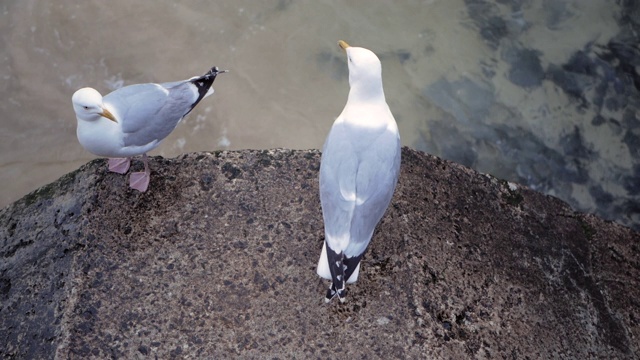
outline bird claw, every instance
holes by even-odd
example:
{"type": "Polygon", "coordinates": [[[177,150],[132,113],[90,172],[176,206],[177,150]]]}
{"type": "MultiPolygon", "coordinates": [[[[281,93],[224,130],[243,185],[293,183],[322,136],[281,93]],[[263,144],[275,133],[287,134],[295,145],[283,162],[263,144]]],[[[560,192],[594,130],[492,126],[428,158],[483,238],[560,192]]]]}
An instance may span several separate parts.
{"type": "Polygon", "coordinates": [[[109,158],[108,161],[108,167],[109,171],[121,174],[125,174],[128,170],[130,166],[130,158],[109,158]]]}

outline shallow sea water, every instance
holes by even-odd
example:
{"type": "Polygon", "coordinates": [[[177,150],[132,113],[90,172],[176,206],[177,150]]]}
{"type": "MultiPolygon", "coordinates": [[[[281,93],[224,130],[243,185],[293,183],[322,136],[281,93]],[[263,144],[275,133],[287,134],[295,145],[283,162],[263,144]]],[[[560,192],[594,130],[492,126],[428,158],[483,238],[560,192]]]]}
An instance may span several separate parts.
{"type": "Polygon", "coordinates": [[[400,129],[403,144],[558,197],[577,208],[638,228],[640,221],[640,127],[638,97],[640,61],[637,34],[640,12],[635,1],[502,0],[352,1],[162,1],[135,3],[126,1],[42,2],[30,0],[7,0],[0,5],[0,107],[0,207],[95,158],[80,146],[75,136],[76,119],[69,99],[76,89],[89,85],[104,93],[133,83],[174,81],[203,73],[215,65],[232,71],[215,80],[216,93],[203,101],[151,155],[173,157],[186,152],[226,149],[320,148],[332,123],[344,105],[348,91],[347,63],[336,43],[339,39],[374,50],[381,59],[386,97],[400,129]]]}

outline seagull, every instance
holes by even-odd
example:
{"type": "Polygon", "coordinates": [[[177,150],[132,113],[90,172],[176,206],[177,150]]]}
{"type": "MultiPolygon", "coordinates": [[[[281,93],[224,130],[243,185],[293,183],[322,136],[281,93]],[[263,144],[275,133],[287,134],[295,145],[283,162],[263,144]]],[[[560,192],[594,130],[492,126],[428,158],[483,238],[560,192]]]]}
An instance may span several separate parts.
{"type": "Polygon", "coordinates": [[[212,85],[217,75],[228,71],[214,67],[205,74],[185,80],[158,84],[150,83],[130,85],[116,90],[103,97],[97,90],[88,87],[77,90],[71,97],[77,120],[77,136],[80,143],[87,151],[99,156],[109,157],[108,165],[109,171],[124,174],[129,170],[131,157],[143,154],[144,172],[135,172],[130,175],[130,187],[142,192],[147,190],[150,178],[150,172],[146,153],[157,147],[174,129],[177,125],[201,100],[214,92],[212,85]]]}
{"type": "Polygon", "coordinates": [[[335,121],[323,146],[319,178],[320,196],[325,229],[325,240],[317,268],[317,274],[321,277],[332,281],[324,301],[329,302],[337,295],[341,303],[346,300],[346,284],[355,282],[358,278],[361,260],[369,244],[375,228],[389,204],[397,182],[401,159],[400,138],[396,122],[386,102],[383,89],[380,60],[372,51],[359,47],[352,47],[340,39],[338,45],[347,53],[350,89],[347,102],[342,112],[335,121]]]}

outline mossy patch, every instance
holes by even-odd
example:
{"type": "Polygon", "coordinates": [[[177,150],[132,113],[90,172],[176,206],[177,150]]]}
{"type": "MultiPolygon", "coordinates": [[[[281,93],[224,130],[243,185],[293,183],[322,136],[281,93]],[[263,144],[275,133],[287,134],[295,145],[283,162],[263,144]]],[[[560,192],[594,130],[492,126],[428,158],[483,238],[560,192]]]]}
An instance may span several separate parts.
{"type": "Polygon", "coordinates": [[[578,216],[577,219],[582,230],[586,238],[591,241],[596,232],[596,231],[591,225],[586,222],[582,216],[578,216]]]}
{"type": "Polygon", "coordinates": [[[60,188],[67,187],[69,184],[74,182],[78,173],[79,169],[74,171],[63,176],[56,181],[41,187],[34,191],[26,195],[22,199],[27,207],[39,201],[53,198],[60,188]]]}
{"type": "Polygon", "coordinates": [[[520,193],[516,192],[508,191],[510,192],[502,195],[503,199],[507,202],[507,204],[514,206],[518,206],[524,199],[524,198],[520,193]]]}

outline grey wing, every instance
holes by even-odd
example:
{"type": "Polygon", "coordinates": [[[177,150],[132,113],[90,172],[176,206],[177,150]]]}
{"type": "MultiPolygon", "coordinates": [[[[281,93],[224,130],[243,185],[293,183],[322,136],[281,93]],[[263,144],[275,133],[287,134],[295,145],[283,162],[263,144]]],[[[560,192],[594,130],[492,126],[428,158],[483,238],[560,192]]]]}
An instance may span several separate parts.
{"type": "Polygon", "coordinates": [[[190,109],[192,104],[197,98],[197,93],[192,90],[188,82],[171,83],[172,87],[165,87],[166,84],[141,84],[129,86],[112,92],[104,98],[104,102],[112,106],[116,110],[118,121],[122,121],[122,130],[125,135],[124,146],[142,146],[155,141],[160,141],[170,134],[179,122],[190,109]]]}
{"type": "Polygon", "coordinates": [[[383,133],[361,157],[358,168],[356,181],[357,195],[358,200],[352,216],[350,235],[351,242],[345,252],[346,256],[358,256],[366,250],[376,226],[384,214],[391,200],[398,179],[400,164],[400,141],[397,133],[387,132],[383,133]]]}
{"type": "Polygon", "coordinates": [[[332,243],[333,240],[348,237],[353,210],[355,206],[355,181],[358,161],[342,124],[335,123],[328,136],[323,149],[320,170],[320,195],[327,239],[330,247],[338,252],[345,249],[339,249],[338,243],[332,243]]]}

